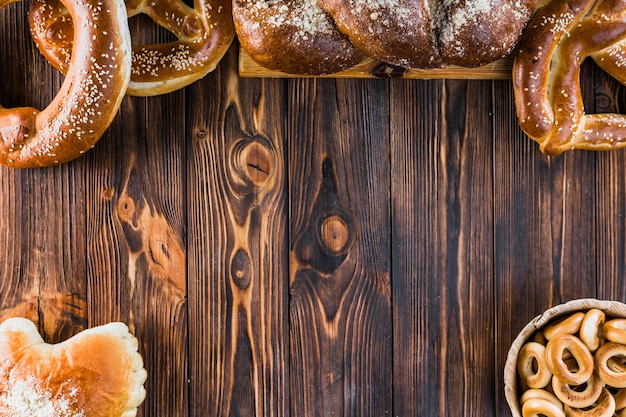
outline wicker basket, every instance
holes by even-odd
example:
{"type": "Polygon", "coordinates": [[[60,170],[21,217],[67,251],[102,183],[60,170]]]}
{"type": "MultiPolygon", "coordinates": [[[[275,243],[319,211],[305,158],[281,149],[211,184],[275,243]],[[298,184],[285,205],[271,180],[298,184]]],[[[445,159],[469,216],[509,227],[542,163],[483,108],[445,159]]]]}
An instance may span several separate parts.
{"type": "Polygon", "coordinates": [[[513,417],[522,417],[519,399],[517,371],[516,367],[518,355],[522,347],[530,336],[531,336],[539,329],[557,317],[569,314],[578,311],[584,311],[593,308],[597,308],[604,311],[607,316],[616,317],[622,317],[626,318],[626,305],[620,302],[591,299],[576,299],[560,305],[554,306],[535,318],[523,328],[512,344],[507,357],[504,370],[505,396],[512,413],[513,417]]]}

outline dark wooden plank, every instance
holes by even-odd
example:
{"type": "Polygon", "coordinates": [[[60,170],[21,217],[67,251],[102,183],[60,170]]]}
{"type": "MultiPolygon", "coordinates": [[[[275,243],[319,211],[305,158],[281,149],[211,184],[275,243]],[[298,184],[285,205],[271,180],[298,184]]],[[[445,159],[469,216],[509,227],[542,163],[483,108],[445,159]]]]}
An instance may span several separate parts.
{"type": "Polygon", "coordinates": [[[87,198],[88,204],[87,234],[89,267],[89,310],[90,326],[118,320],[126,322],[140,341],[140,348],[148,374],[146,385],[148,396],[140,411],[140,415],[187,415],[187,317],[186,294],[185,178],[186,128],[184,118],[184,92],[151,98],[125,98],[119,113],[109,130],[86,157],[89,161],[87,198]]]}
{"type": "Polygon", "coordinates": [[[286,179],[284,133],[284,109],[285,81],[279,80],[258,82],[238,79],[236,71],[236,49],[232,51],[215,73],[191,88],[194,100],[188,102],[188,118],[192,136],[192,146],[189,150],[188,208],[189,218],[189,304],[190,396],[192,416],[289,416],[288,364],[287,279],[288,264],[286,179]]]}
{"type": "Polygon", "coordinates": [[[392,205],[394,326],[394,414],[399,415],[493,415],[494,365],[492,361],[494,323],[493,308],[494,284],[492,266],[493,253],[492,202],[492,129],[490,84],[486,82],[447,81],[443,82],[394,83],[390,96],[392,123],[396,130],[392,137],[392,205]]]}
{"type": "MultiPolygon", "coordinates": [[[[0,319],[12,316],[25,316],[38,323],[40,331],[47,342],[56,342],[67,338],[86,327],[86,243],[83,238],[85,226],[84,177],[84,161],[79,160],[60,167],[25,170],[16,170],[0,167],[0,181],[2,189],[0,231],[0,244],[3,249],[0,273],[1,282],[0,299],[0,319]]],[[[0,68],[0,104],[6,107],[34,106],[42,110],[51,102],[62,82],[62,76],[48,65],[30,40],[26,14],[28,3],[10,4],[0,11],[0,19],[3,23],[0,33],[0,60],[3,64],[0,68]]]]}
{"type": "MultiPolygon", "coordinates": [[[[626,302],[626,197],[626,150],[617,150],[599,154],[596,173],[597,182],[596,189],[596,203],[594,215],[596,228],[597,252],[597,298],[626,302]]],[[[598,113],[624,113],[626,108],[626,89],[617,81],[604,72],[595,65],[591,65],[589,71],[593,81],[588,83],[591,90],[587,100],[589,110],[598,113]]]]}
{"type": "MultiPolygon", "coordinates": [[[[186,416],[188,412],[188,362],[186,255],[186,166],[185,161],[190,134],[185,118],[185,89],[176,92],[154,97],[126,97],[112,125],[88,156],[87,182],[89,186],[86,197],[88,204],[87,221],[89,304],[90,326],[117,320],[126,322],[139,341],[139,351],[143,355],[148,377],[145,385],[148,395],[140,410],[140,416],[186,416]]],[[[164,29],[151,25],[146,15],[130,20],[133,43],[162,42],[171,38],[164,29]]]]}
{"type": "MultiPolygon", "coordinates": [[[[517,124],[512,86],[496,82],[494,105],[494,116],[498,122],[495,131],[495,168],[494,209],[495,238],[496,311],[498,322],[496,338],[496,360],[498,369],[503,369],[510,344],[524,325],[548,308],[574,298],[592,297],[596,295],[597,256],[596,237],[596,178],[595,174],[597,153],[572,151],[552,158],[541,154],[538,145],[522,133],[517,124]]],[[[497,379],[497,394],[500,415],[508,415],[508,409],[503,396],[502,379],[497,379]]],[[[588,81],[588,75],[583,75],[583,89],[588,81]]]]}
{"type": "Polygon", "coordinates": [[[294,415],[319,416],[383,416],[391,413],[392,374],[389,239],[389,155],[387,83],[383,81],[366,82],[353,80],[299,80],[290,82],[289,113],[289,161],[291,253],[290,281],[291,387],[291,408],[294,415]]]}

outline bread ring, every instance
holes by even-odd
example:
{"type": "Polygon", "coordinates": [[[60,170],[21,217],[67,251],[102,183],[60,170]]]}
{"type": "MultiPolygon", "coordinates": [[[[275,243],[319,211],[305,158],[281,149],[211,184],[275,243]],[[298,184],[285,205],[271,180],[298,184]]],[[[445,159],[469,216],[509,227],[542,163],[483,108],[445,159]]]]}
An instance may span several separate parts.
{"type": "Polygon", "coordinates": [[[267,68],[293,74],[323,75],[338,72],[349,68],[361,62],[365,57],[337,28],[330,15],[319,6],[316,0],[233,0],[233,16],[237,35],[241,46],[254,61],[267,68]]]}
{"type": "Polygon", "coordinates": [[[562,409],[563,408],[563,404],[555,395],[548,391],[544,389],[529,389],[524,392],[520,398],[520,404],[523,405],[527,401],[531,399],[541,399],[549,401],[557,406],[562,409]]]}
{"type": "Polygon", "coordinates": [[[596,309],[590,309],[585,315],[582,321],[579,333],[580,338],[587,346],[591,352],[595,352],[600,345],[601,341],[599,336],[602,326],[605,321],[605,314],[602,310],[596,309]]]}
{"type": "Polygon", "coordinates": [[[600,347],[595,354],[595,365],[597,373],[601,380],[611,387],[620,388],[626,388],[626,367],[622,365],[617,367],[612,365],[611,362],[617,360],[616,358],[621,358],[622,360],[626,360],[626,345],[613,342],[607,342],[600,346],[600,347]]]}
{"type": "Polygon", "coordinates": [[[543,333],[547,340],[551,339],[557,335],[562,333],[569,334],[576,334],[579,330],[585,316],[585,313],[581,312],[576,312],[557,321],[549,324],[544,328],[543,333]]]}
{"type": "Polygon", "coordinates": [[[594,370],[594,359],[586,345],[577,337],[569,334],[561,333],[551,339],[546,346],[546,362],[551,372],[564,383],[575,386],[581,385],[589,380],[594,370]],[[563,359],[563,355],[565,351],[570,351],[578,366],[578,371],[571,371],[563,359]]]}
{"type": "Polygon", "coordinates": [[[580,390],[574,389],[567,384],[562,382],[559,378],[555,377],[552,378],[552,387],[555,395],[562,403],[575,408],[584,408],[593,405],[598,399],[602,392],[604,385],[605,384],[593,375],[588,380],[584,385],[584,389],[580,390]]]}
{"type": "MultiPolygon", "coordinates": [[[[132,72],[127,94],[137,96],[152,96],[171,92],[186,86],[200,79],[215,69],[233,41],[235,34],[232,19],[230,0],[194,0],[194,8],[189,7],[181,0],[128,0],[126,4],[127,12],[129,18],[142,13],[150,17],[154,22],[170,31],[178,39],[173,42],[148,45],[134,45],[132,55],[132,72]]],[[[66,34],[71,33],[73,25],[66,8],[57,0],[34,0],[30,6],[29,21],[32,36],[39,49],[49,62],[63,73],[67,73],[69,66],[69,57],[72,46],[72,39],[66,34]]]]}
{"type": "Polygon", "coordinates": [[[552,374],[546,363],[545,354],[545,347],[537,342],[527,342],[520,350],[517,364],[518,374],[524,384],[530,388],[544,388],[549,384],[552,377],[552,374]]]}
{"type": "MultiPolygon", "coordinates": [[[[124,4],[122,0],[106,0],[92,1],[64,0],[71,16],[79,23],[74,33],[74,42],[83,46],[72,53],[68,71],[61,87],[53,101],[42,111],[31,107],[13,108],[0,108],[0,163],[15,168],[26,168],[55,165],[75,159],[93,147],[107,129],[114,118],[124,96],[129,81],[131,61],[130,36],[124,4]]],[[[17,0],[0,0],[1,7],[17,0]]]]}
{"type": "Polygon", "coordinates": [[[626,54],[626,11],[622,0],[567,0],[563,1],[553,1],[538,10],[527,27],[522,37],[514,63],[513,75],[516,109],[520,126],[529,137],[539,143],[542,152],[553,155],[572,149],[605,150],[626,146],[626,116],[619,114],[585,114],[579,80],[581,63],[589,56],[621,82],[626,82],[626,71],[623,67],[623,58],[626,54]]]}
{"type": "Polygon", "coordinates": [[[545,399],[533,398],[525,402],[522,406],[522,417],[564,417],[566,416],[562,408],[561,408],[550,401],[545,399]]]}
{"type": "Polygon", "coordinates": [[[599,398],[598,399],[596,405],[592,408],[581,409],[565,405],[565,414],[569,417],[613,417],[615,410],[615,402],[613,397],[608,390],[604,387],[599,398]]]}
{"type": "Polygon", "coordinates": [[[604,337],[609,341],[622,344],[626,344],[626,319],[612,319],[603,324],[603,329],[604,337]]]}

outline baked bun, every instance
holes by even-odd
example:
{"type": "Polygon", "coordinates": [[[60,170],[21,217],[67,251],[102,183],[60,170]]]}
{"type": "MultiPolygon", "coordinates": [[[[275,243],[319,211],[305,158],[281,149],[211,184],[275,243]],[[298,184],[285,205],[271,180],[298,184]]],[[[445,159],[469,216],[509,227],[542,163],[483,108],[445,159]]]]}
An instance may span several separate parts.
{"type": "Polygon", "coordinates": [[[64,342],[53,345],[44,343],[33,322],[24,318],[11,318],[0,324],[0,417],[36,417],[40,416],[71,417],[129,417],[137,415],[137,408],[145,398],[144,383],[147,377],[142,358],[137,351],[138,343],[125,324],[116,322],[85,330],[64,342]]]}
{"type": "Polygon", "coordinates": [[[509,54],[515,46],[534,9],[535,0],[434,0],[430,1],[416,0],[319,0],[320,6],[332,15],[339,29],[348,36],[351,42],[366,54],[386,63],[407,68],[432,68],[452,65],[464,67],[476,67],[492,62],[509,54]]]}
{"type": "Polygon", "coordinates": [[[233,0],[233,16],[237,35],[241,46],[252,59],[266,68],[293,74],[301,74],[318,75],[334,73],[350,68],[364,59],[364,55],[352,45],[346,36],[339,32],[330,15],[320,8],[315,0],[233,0]]]}

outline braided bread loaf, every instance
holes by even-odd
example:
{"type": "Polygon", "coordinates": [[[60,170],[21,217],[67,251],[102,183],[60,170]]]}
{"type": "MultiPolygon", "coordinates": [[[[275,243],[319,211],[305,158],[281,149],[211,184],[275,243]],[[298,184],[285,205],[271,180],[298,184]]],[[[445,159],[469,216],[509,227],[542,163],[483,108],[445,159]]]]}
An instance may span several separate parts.
{"type": "Polygon", "coordinates": [[[385,63],[406,68],[432,68],[448,66],[477,67],[497,60],[509,54],[515,46],[535,7],[535,0],[434,0],[430,2],[419,0],[304,0],[300,2],[292,0],[235,0],[233,10],[237,34],[244,50],[258,63],[268,68],[293,73],[313,74],[338,71],[353,65],[361,58],[369,56],[385,63]]]}

